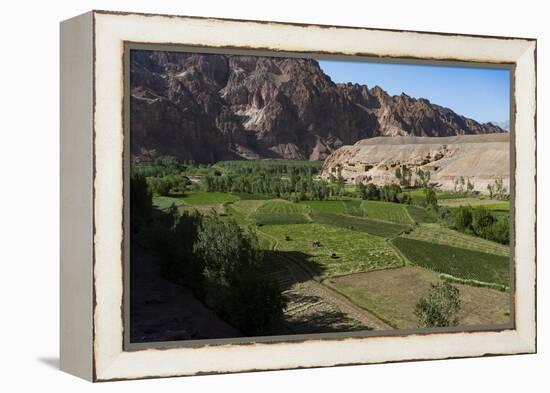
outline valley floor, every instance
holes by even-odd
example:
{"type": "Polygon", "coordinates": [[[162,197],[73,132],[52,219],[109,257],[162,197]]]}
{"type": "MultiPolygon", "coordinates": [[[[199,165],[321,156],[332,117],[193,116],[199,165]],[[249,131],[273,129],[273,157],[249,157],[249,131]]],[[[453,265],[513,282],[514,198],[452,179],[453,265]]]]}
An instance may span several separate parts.
{"type": "MultiPolygon", "coordinates": [[[[504,324],[510,320],[510,292],[491,289],[490,285],[500,285],[501,290],[509,285],[509,247],[455,231],[438,222],[431,212],[421,207],[386,202],[366,201],[350,198],[339,200],[292,202],[276,199],[248,199],[229,193],[190,192],[184,197],[157,197],[154,201],[158,208],[164,209],[174,204],[181,211],[197,210],[205,214],[216,213],[256,233],[264,253],[265,274],[275,277],[288,301],[284,324],[279,334],[321,333],[366,330],[382,330],[418,327],[414,311],[415,303],[430,290],[430,284],[442,280],[445,274],[461,280],[474,280],[481,283],[481,287],[459,284],[462,306],[459,316],[460,326],[473,325],[504,324]]],[[[212,320],[214,324],[197,334],[201,336],[238,336],[234,330],[203,310],[198,312],[203,321],[212,320]]],[[[493,203],[494,208],[506,215],[507,203],[493,203]]]]}

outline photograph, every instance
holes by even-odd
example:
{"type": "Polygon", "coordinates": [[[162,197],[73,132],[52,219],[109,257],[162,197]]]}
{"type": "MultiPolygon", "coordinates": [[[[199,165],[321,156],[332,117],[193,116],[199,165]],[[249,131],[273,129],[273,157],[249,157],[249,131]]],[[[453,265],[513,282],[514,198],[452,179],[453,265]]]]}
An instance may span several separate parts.
{"type": "Polygon", "coordinates": [[[145,44],[126,44],[124,102],[126,204],[125,236],[129,249],[126,260],[129,344],[203,342],[211,340],[269,337],[274,340],[319,335],[342,338],[353,334],[380,335],[404,332],[495,330],[513,327],[513,254],[510,240],[513,236],[513,138],[513,69],[510,65],[309,55],[286,53],[253,53],[145,44]]]}

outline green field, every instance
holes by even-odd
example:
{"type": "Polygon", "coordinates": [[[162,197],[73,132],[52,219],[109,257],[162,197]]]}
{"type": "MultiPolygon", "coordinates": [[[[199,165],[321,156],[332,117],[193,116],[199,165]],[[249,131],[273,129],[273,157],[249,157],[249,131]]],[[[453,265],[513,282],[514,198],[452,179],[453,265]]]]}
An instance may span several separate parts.
{"type": "Polygon", "coordinates": [[[423,224],[414,228],[414,230],[405,235],[407,238],[440,244],[477,251],[504,256],[509,256],[509,246],[504,245],[474,236],[465,234],[437,224],[423,224]]]}
{"type": "MultiPolygon", "coordinates": [[[[285,327],[277,334],[314,333],[321,329],[337,331],[369,329],[418,327],[418,321],[414,313],[415,305],[430,289],[432,283],[451,279],[460,290],[462,305],[459,316],[461,325],[507,323],[509,315],[509,295],[504,287],[502,292],[486,284],[510,285],[509,246],[450,229],[458,221],[452,214],[462,205],[469,205],[474,209],[486,208],[499,220],[509,219],[510,202],[491,199],[481,194],[461,194],[437,191],[437,206],[425,208],[425,192],[421,189],[404,189],[412,199],[411,204],[359,199],[366,196],[355,184],[346,183],[343,188],[333,180],[325,183],[318,175],[322,162],[276,160],[222,161],[213,165],[180,165],[178,176],[195,174],[191,184],[171,188],[167,191],[161,187],[165,169],[162,165],[143,167],[143,173],[159,173],[161,177],[147,184],[154,195],[169,193],[169,196],[153,196],[153,207],[165,211],[174,205],[179,212],[196,211],[205,215],[217,214],[221,220],[234,220],[242,230],[256,234],[262,252],[262,275],[273,277],[289,301],[285,314],[285,327]]],[[[390,198],[381,193],[385,199],[404,200],[400,197],[390,198]]]]}
{"type": "Polygon", "coordinates": [[[313,224],[269,225],[259,228],[257,232],[273,239],[277,244],[276,249],[282,251],[288,251],[298,253],[299,262],[304,263],[316,274],[324,276],[347,274],[403,265],[402,261],[392,248],[383,238],[352,230],[340,228],[331,225],[313,224]],[[320,242],[320,246],[313,245],[315,241],[320,242]]]}
{"type": "Polygon", "coordinates": [[[462,205],[464,206],[469,205],[473,207],[479,206],[483,206],[488,209],[493,210],[509,211],[509,207],[510,205],[509,201],[500,201],[492,199],[485,197],[476,197],[469,196],[465,197],[459,198],[454,198],[444,199],[438,202],[440,205],[450,207],[457,207],[462,205]]]}
{"type": "Polygon", "coordinates": [[[310,207],[314,212],[321,213],[337,213],[341,214],[346,212],[346,206],[344,201],[329,200],[327,201],[306,201],[300,203],[310,207]]]}
{"type": "Polygon", "coordinates": [[[437,214],[433,211],[419,206],[409,205],[411,206],[407,206],[407,210],[410,216],[415,222],[420,223],[436,223],[438,220],[437,214]]]}
{"type": "Polygon", "coordinates": [[[312,218],[316,223],[330,225],[338,227],[367,233],[386,238],[394,237],[406,231],[411,230],[411,226],[407,225],[385,222],[352,216],[329,213],[313,213],[312,218]]]}
{"type": "Polygon", "coordinates": [[[400,237],[391,241],[405,256],[410,262],[416,265],[424,267],[437,272],[449,274],[458,278],[471,279],[491,283],[495,283],[508,286],[509,282],[510,271],[509,258],[505,256],[492,254],[439,244],[407,238],[400,237]]]}
{"type": "Polygon", "coordinates": [[[387,202],[373,201],[364,201],[360,204],[365,217],[373,219],[388,221],[403,224],[414,224],[407,212],[405,205],[401,204],[387,202]]]}
{"type": "Polygon", "coordinates": [[[311,222],[309,215],[310,210],[308,206],[281,200],[271,200],[265,202],[257,207],[252,217],[256,223],[263,225],[270,225],[299,224],[311,222]]]}
{"type": "Polygon", "coordinates": [[[239,197],[231,194],[218,192],[188,192],[183,196],[157,196],[153,198],[153,205],[159,209],[163,210],[169,208],[173,204],[177,207],[187,205],[199,206],[202,205],[215,205],[222,204],[226,202],[231,202],[238,201],[239,197]]]}

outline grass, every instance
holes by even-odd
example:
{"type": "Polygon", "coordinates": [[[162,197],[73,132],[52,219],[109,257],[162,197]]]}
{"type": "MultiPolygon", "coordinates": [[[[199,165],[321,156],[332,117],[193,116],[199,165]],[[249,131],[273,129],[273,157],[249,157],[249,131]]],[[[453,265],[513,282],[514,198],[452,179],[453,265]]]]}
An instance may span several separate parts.
{"type": "Polygon", "coordinates": [[[325,201],[310,201],[302,202],[300,203],[310,207],[314,212],[319,213],[345,213],[346,207],[344,201],[329,200],[325,201]]]}
{"type": "MultiPolygon", "coordinates": [[[[430,291],[430,283],[440,281],[439,274],[420,267],[410,266],[402,268],[389,269],[326,279],[323,282],[345,295],[355,303],[371,312],[394,327],[402,329],[418,327],[417,319],[414,313],[415,306],[420,297],[424,296],[430,291]]],[[[461,307],[458,315],[460,325],[471,325],[505,323],[509,322],[509,294],[492,289],[454,284],[460,289],[461,307]]]]}
{"type": "Polygon", "coordinates": [[[378,221],[369,219],[330,213],[319,213],[313,212],[312,217],[313,221],[320,224],[324,224],[366,233],[386,238],[393,237],[411,229],[411,227],[407,225],[378,221]]]}
{"type": "Polygon", "coordinates": [[[388,221],[404,224],[414,224],[406,210],[405,205],[401,204],[377,201],[364,201],[360,204],[366,218],[388,221]]]}
{"type": "Polygon", "coordinates": [[[483,206],[489,209],[494,210],[498,210],[509,211],[509,201],[500,201],[484,197],[466,196],[468,197],[457,198],[438,200],[438,204],[449,207],[457,207],[461,205],[470,205],[473,207],[479,206],[483,206]]]}
{"type": "Polygon", "coordinates": [[[500,202],[492,204],[484,205],[485,208],[489,210],[496,211],[502,211],[509,212],[510,208],[510,204],[507,200],[506,202],[500,202]]]}
{"type": "Polygon", "coordinates": [[[282,214],[307,214],[310,212],[310,208],[307,206],[302,204],[289,202],[285,200],[270,200],[260,205],[256,210],[257,213],[282,214]]]}
{"type": "Polygon", "coordinates": [[[238,201],[239,197],[228,193],[218,192],[189,192],[187,196],[183,197],[182,199],[186,204],[197,205],[204,205],[221,204],[227,202],[231,202],[238,201]]]}
{"type": "Polygon", "coordinates": [[[464,279],[475,280],[509,286],[509,257],[459,248],[447,245],[438,244],[402,237],[400,237],[392,240],[392,244],[396,246],[413,264],[433,270],[437,272],[451,275],[458,278],[464,279]]]}
{"type": "Polygon", "coordinates": [[[301,262],[307,264],[311,270],[325,276],[363,272],[382,268],[402,266],[403,263],[392,248],[384,239],[361,232],[340,228],[334,226],[312,223],[310,224],[286,225],[272,225],[259,228],[258,232],[267,235],[277,242],[277,250],[298,252],[305,255],[301,262]],[[314,246],[313,241],[319,241],[321,246],[314,246]],[[336,258],[331,257],[334,252],[336,258]]]}
{"type": "Polygon", "coordinates": [[[421,224],[403,237],[407,238],[451,246],[476,251],[504,256],[508,256],[510,251],[509,246],[490,241],[482,238],[462,233],[442,226],[438,224],[421,224]]]}
{"type": "Polygon", "coordinates": [[[436,223],[438,220],[437,214],[433,211],[425,208],[411,205],[406,207],[406,208],[410,216],[415,222],[420,223],[436,223]]]}
{"type": "Polygon", "coordinates": [[[160,196],[155,196],[153,199],[153,206],[161,210],[165,210],[169,208],[173,205],[177,206],[175,207],[181,206],[185,204],[184,200],[180,197],[160,196]]]}
{"type": "Polygon", "coordinates": [[[281,213],[254,213],[254,219],[257,224],[264,225],[276,225],[299,224],[305,224],[311,221],[309,217],[305,214],[287,213],[289,214],[281,213]]]}
{"type": "Polygon", "coordinates": [[[309,223],[311,220],[309,216],[310,208],[306,205],[294,203],[283,200],[271,200],[257,206],[252,217],[257,224],[266,225],[304,224],[305,223],[309,223]]]}

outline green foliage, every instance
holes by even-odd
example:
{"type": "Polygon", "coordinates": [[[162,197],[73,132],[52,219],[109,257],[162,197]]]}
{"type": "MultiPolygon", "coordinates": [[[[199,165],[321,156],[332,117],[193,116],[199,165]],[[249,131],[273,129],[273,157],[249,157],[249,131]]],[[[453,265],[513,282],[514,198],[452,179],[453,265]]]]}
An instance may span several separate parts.
{"type": "Polygon", "coordinates": [[[395,171],[395,175],[397,179],[398,179],[401,186],[405,187],[409,187],[411,186],[412,174],[412,170],[405,165],[400,166],[402,167],[397,167],[395,171]]]}
{"type": "Polygon", "coordinates": [[[416,173],[415,186],[418,187],[426,189],[426,188],[430,188],[430,183],[431,175],[430,171],[427,170],[425,171],[419,168],[416,171],[416,173]]]}
{"type": "Polygon", "coordinates": [[[429,206],[436,206],[437,204],[437,199],[436,192],[431,188],[426,188],[424,189],[426,205],[429,206]]]}
{"type": "Polygon", "coordinates": [[[153,193],[162,196],[168,196],[172,190],[182,193],[185,189],[189,182],[188,178],[184,176],[180,175],[169,175],[161,177],[148,177],[147,180],[149,186],[153,193]]]}
{"type": "Polygon", "coordinates": [[[454,227],[458,230],[464,232],[471,229],[472,225],[472,208],[469,206],[460,206],[453,211],[454,227]]]}
{"type": "Polygon", "coordinates": [[[453,210],[453,218],[452,223],[455,229],[467,233],[471,233],[477,236],[503,244],[509,244],[509,223],[507,215],[502,218],[498,218],[494,213],[482,206],[475,208],[468,206],[460,206],[453,210]]]}
{"type": "Polygon", "coordinates": [[[437,272],[449,274],[459,278],[468,279],[472,279],[480,281],[508,285],[509,281],[509,257],[505,256],[464,249],[447,245],[439,244],[401,237],[392,240],[393,244],[409,259],[411,263],[433,270],[437,272]]]}
{"type": "Polygon", "coordinates": [[[375,200],[380,200],[380,192],[378,188],[373,184],[372,183],[368,183],[366,187],[365,194],[365,198],[362,199],[375,200]]]}
{"type": "Polygon", "coordinates": [[[202,221],[194,248],[195,253],[206,261],[205,270],[205,274],[208,279],[222,285],[226,285],[237,275],[243,271],[249,269],[255,268],[261,258],[261,254],[258,250],[257,245],[257,238],[252,234],[243,232],[237,224],[231,221],[223,221],[213,215],[212,217],[205,217],[202,221]]]}
{"type": "Polygon", "coordinates": [[[152,211],[152,206],[151,193],[147,185],[145,177],[139,174],[132,174],[130,178],[130,220],[132,228],[136,230],[142,225],[150,219],[152,211]]]}
{"type": "Polygon", "coordinates": [[[221,162],[216,165],[224,170],[225,174],[204,176],[201,182],[204,190],[210,192],[214,191],[261,195],[265,195],[275,198],[282,198],[296,201],[313,199],[318,200],[323,200],[329,197],[331,190],[326,181],[322,180],[313,180],[321,166],[316,162],[304,161],[262,160],[260,161],[229,161],[221,162]]]}
{"type": "Polygon", "coordinates": [[[281,319],[285,301],[277,285],[273,280],[262,276],[261,271],[262,252],[259,250],[257,237],[252,233],[243,232],[235,222],[229,221],[223,221],[214,216],[203,218],[194,247],[194,251],[198,257],[205,261],[204,276],[208,286],[207,303],[232,324],[248,335],[268,334],[281,319]]]}
{"type": "Polygon", "coordinates": [[[458,325],[458,313],[460,309],[460,293],[459,289],[448,282],[445,281],[441,283],[431,283],[431,289],[427,296],[420,298],[415,308],[415,314],[418,319],[420,327],[432,328],[435,327],[445,327],[458,325]]]}

